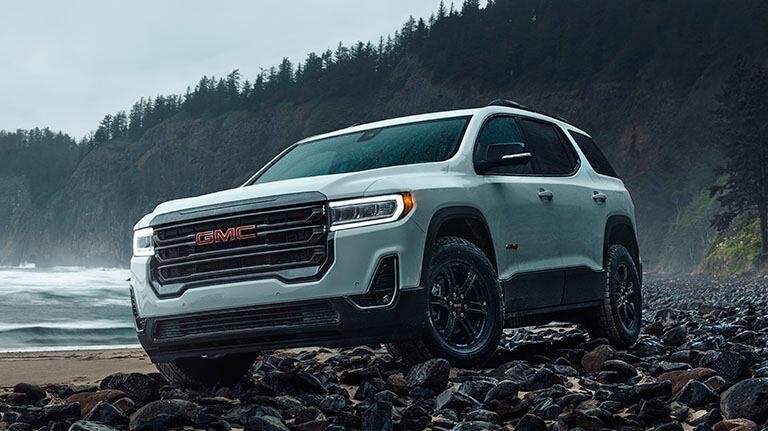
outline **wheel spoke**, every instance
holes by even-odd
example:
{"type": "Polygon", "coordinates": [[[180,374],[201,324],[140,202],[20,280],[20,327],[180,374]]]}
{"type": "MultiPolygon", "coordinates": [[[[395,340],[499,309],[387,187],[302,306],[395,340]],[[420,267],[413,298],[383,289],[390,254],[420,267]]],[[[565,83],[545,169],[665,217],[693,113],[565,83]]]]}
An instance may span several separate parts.
{"type": "Polygon", "coordinates": [[[433,297],[430,302],[430,305],[434,307],[440,307],[450,311],[450,307],[447,300],[445,298],[441,297],[433,297]]]}
{"type": "Polygon", "coordinates": [[[461,286],[457,289],[457,293],[464,295],[468,294],[474,287],[475,283],[477,279],[477,276],[474,271],[469,271],[464,281],[461,286]]]}
{"type": "Polygon", "coordinates": [[[441,331],[446,340],[450,340],[452,337],[453,333],[455,330],[456,320],[457,320],[455,315],[451,314],[448,318],[445,328],[441,331]]]}
{"type": "Polygon", "coordinates": [[[474,339],[474,331],[472,327],[465,317],[459,317],[458,321],[460,325],[459,325],[467,337],[467,341],[471,343],[474,339]]]}
{"type": "Polygon", "coordinates": [[[468,306],[467,307],[464,313],[473,313],[478,314],[483,316],[487,316],[487,312],[484,304],[480,302],[472,301],[468,301],[464,303],[468,306]]]}

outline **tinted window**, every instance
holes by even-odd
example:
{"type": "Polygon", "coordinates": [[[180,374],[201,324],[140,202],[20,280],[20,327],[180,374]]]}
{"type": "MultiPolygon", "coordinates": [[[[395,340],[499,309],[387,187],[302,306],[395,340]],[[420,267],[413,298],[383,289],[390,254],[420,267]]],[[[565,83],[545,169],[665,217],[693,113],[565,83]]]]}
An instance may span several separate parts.
{"type": "Polygon", "coordinates": [[[519,123],[524,134],[526,144],[533,156],[537,174],[548,175],[565,175],[573,173],[577,163],[574,155],[565,146],[560,134],[552,125],[542,122],[524,119],[520,119],[519,123]]]}
{"type": "Polygon", "coordinates": [[[599,148],[591,138],[585,135],[571,131],[570,130],[569,133],[586,157],[589,163],[596,172],[600,174],[618,178],[617,174],[607,159],[599,148]]]}
{"type": "MultiPolygon", "coordinates": [[[[477,138],[474,156],[474,161],[477,163],[486,160],[488,155],[489,149],[492,145],[497,144],[524,143],[523,134],[515,118],[511,117],[494,117],[485,123],[477,138]]],[[[529,174],[533,173],[533,169],[530,162],[524,165],[496,167],[486,172],[489,174],[529,174]]]]}
{"type": "Polygon", "coordinates": [[[354,172],[392,166],[443,161],[452,156],[457,149],[469,118],[465,117],[445,119],[399,125],[353,133],[308,142],[296,146],[276,161],[251,184],[306,177],[354,172]]]}

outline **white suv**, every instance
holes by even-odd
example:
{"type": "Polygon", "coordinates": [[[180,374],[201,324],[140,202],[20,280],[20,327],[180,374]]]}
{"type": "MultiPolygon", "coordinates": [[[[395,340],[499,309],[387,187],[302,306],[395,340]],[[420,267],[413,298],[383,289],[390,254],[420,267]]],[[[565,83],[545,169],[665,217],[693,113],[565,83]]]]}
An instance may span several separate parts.
{"type": "Polygon", "coordinates": [[[482,108],[419,115],[365,124],[306,139],[289,147],[239,188],[163,203],[137,223],[134,234],[131,282],[135,319],[140,341],[161,372],[177,384],[200,385],[235,379],[247,371],[259,350],[289,347],[389,343],[392,352],[413,363],[440,356],[461,367],[482,364],[496,349],[504,327],[558,320],[585,323],[593,336],[606,337],[616,346],[627,347],[637,340],[641,319],[641,263],[636,238],[634,206],[623,183],[588,134],[566,122],[503,99],[482,108]]]}

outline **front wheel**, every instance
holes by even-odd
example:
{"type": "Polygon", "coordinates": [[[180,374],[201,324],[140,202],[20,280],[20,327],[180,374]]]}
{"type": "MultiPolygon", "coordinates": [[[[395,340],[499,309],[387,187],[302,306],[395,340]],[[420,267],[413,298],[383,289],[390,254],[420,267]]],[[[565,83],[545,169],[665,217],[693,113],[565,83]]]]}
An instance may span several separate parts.
{"type": "Polygon", "coordinates": [[[495,271],[489,260],[475,244],[461,238],[447,237],[438,240],[434,246],[428,270],[428,301],[424,306],[428,322],[428,327],[421,339],[389,345],[390,351],[411,363],[418,363],[434,358],[445,358],[454,366],[467,367],[480,365],[489,359],[498,346],[502,335],[504,319],[504,307],[502,291],[495,271]]]}
{"type": "Polygon", "coordinates": [[[587,324],[587,328],[592,338],[607,338],[612,346],[619,348],[629,348],[637,341],[640,331],[642,315],[642,301],[640,277],[637,268],[631,255],[624,246],[613,244],[608,247],[605,259],[605,273],[602,302],[598,309],[599,318],[587,324]]]}
{"type": "Polygon", "coordinates": [[[205,358],[201,357],[183,358],[167,363],[156,363],[155,365],[159,372],[171,383],[178,386],[195,388],[234,384],[247,374],[254,362],[256,355],[252,354],[226,355],[219,358],[205,358]]]}

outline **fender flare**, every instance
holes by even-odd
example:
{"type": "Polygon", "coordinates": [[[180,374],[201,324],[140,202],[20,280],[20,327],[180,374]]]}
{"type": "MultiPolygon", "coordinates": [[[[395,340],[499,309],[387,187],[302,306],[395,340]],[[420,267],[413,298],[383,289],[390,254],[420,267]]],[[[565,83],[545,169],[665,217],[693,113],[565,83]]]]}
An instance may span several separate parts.
{"type": "Polygon", "coordinates": [[[628,250],[635,260],[635,263],[639,272],[642,272],[642,263],[640,258],[639,247],[635,226],[630,218],[625,215],[612,215],[607,219],[604,232],[603,247],[603,256],[604,258],[609,245],[610,236],[613,229],[620,226],[624,226],[628,228],[632,236],[631,240],[632,244],[628,250]]]}
{"type": "Polygon", "coordinates": [[[495,268],[497,268],[494,241],[486,220],[483,214],[476,208],[468,206],[451,206],[442,208],[435,212],[431,217],[427,232],[421,268],[420,285],[426,287],[429,265],[432,255],[433,246],[436,241],[439,230],[448,221],[460,219],[469,219],[479,223],[484,229],[490,243],[490,247],[493,252],[491,256],[487,256],[495,268]]]}

